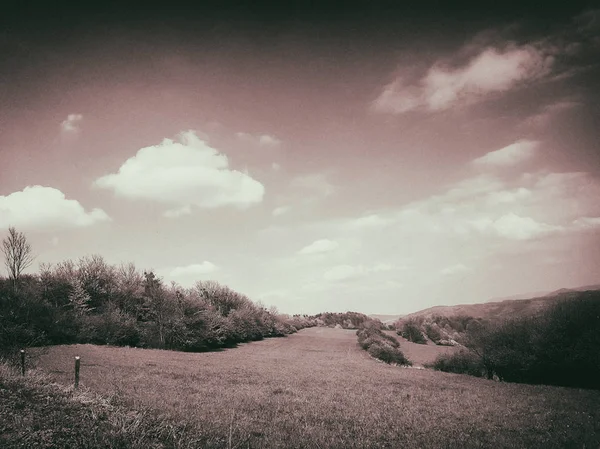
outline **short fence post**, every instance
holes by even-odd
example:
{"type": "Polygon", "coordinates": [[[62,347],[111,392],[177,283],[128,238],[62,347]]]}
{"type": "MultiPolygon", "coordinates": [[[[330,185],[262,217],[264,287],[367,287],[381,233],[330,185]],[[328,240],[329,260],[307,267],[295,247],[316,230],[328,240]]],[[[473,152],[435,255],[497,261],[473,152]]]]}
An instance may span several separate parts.
{"type": "Polygon", "coordinates": [[[20,351],[21,363],[21,372],[22,376],[25,376],[25,350],[21,349],[20,351]]]}
{"type": "Polygon", "coordinates": [[[75,358],[75,388],[77,389],[79,385],[79,381],[80,365],[80,358],[81,357],[77,356],[75,358]]]}

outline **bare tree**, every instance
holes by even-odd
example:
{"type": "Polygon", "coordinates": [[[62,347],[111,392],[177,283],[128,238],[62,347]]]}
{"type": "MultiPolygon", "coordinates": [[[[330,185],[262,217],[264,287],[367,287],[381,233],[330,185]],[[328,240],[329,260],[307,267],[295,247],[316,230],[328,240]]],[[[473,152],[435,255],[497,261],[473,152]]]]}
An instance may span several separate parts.
{"type": "Polygon", "coordinates": [[[9,277],[13,282],[15,287],[23,271],[31,265],[34,259],[31,246],[27,240],[26,236],[22,233],[17,231],[14,227],[9,227],[9,234],[2,242],[2,251],[4,255],[5,263],[9,277]]]}

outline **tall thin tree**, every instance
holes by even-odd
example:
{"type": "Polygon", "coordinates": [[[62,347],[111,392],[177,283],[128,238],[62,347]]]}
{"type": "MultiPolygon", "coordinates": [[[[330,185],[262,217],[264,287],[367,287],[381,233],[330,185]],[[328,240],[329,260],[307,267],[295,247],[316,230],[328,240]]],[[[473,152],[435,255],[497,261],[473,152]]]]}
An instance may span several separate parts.
{"type": "Polygon", "coordinates": [[[15,227],[9,227],[8,236],[3,239],[1,249],[4,255],[4,260],[6,268],[8,272],[9,279],[11,279],[15,289],[23,271],[31,265],[34,259],[31,246],[26,237],[22,232],[18,232],[15,227]]]}

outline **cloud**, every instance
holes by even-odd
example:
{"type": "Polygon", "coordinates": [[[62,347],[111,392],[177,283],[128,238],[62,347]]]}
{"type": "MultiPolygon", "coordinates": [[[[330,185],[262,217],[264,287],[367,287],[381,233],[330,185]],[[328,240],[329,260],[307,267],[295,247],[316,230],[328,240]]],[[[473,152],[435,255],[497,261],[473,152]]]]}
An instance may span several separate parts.
{"type": "Polygon", "coordinates": [[[320,254],[329,252],[333,251],[339,247],[339,243],[338,242],[326,239],[321,239],[314,242],[298,251],[298,254],[304,255],[315,254],[320,254]]]}
{"type": "Polygon", "coordinates": [[[568,99],[564,99],[543,106],[540,111],[524,120],[521,126],[530,127],[541,127],[548,124],[559,114],[569,110],[573,109],[582,105],[580,102],[568,99]]]}
{"type": "Polygon", "coordinates": [[[582,217],[574,220],[573,225],[576,229],[596,229],[596,228],[600,229],[600,217],[582,217]]]}
{"type": "Polygon", "coordinates": [[[80,124],[84,117],[80,114],[69,114],[65,120],[61,124],[61,128],[64,133],[78,133],[80,124]]]}
{"type": "Polygon", "coordinates": [[[266,147],[277,147],[281,145],[281,140],[274,136],[266,134],[260,134],[256,135],[242,132],[238,132],[236,135],[240,140],[256,145],[266,147]]]}
{"type": "Polygon", "coordinates": [[[100,222],[110,221],[109,216],[101,209],[96,208],[88,212],[83,207],[78,201],[66,198],[60,190],[50,187],[36,185],[26,187],[21,191],[14,192],[6,196],[0,196],[0,228],[11,226],[23,229],[32,229],[49,230],[53,229],[85,227],[100,222]]]}
{"type": "Polygon", "coordinates": [[[513,240],[529,240],[563,231],[563,227],[539,222],[529,217],[523,217],[511,212],[496,219],[484,218],[470,221],[470,224],[479,232],[491,234],[513,240]]]}
{"type": "Polygon", "coordinates": [[[297,176],[291,180],[290,185],[293,188],[301,190],[305,192],[308,191],[318,194],[319,197],[332,195],[337,190],[327,179],[326,175],[317,173],[312,174],[308,174],[297,176]]]}
{"type": "Polygon", "coordinates": [[[273,162],[271,166],[274,171],[279,171],[281,169],[281,165],[275,162],[273,162]]]}
{"type": "Polygon", "coordinates": [[[290,206],[281,206],[274,209],[273,208],[272,215],[275,216],[279,216],[283,215],[288,212],[291,208],[290,206]]]}
{"type": "Polygon", "coordinates": [[[204,261],[200,264],[194,264],[173,268],[169,273],[170,276],[176,278],[183,277],[202,276],[208,274],[213,273],[218,270],[218,267],[214,264],[208,261],[204,261]]]}
{"type": "Polygon", "coordinates": [[[468,267],[461,263],[459,263],[443,268],[440,272],[441,274],[445,276],[450,276],[465,273],[469,271],[472,271],[468,267]]]}
{"type": "Polygon", "coordinates": [[[497,150],[488,153],[472,161],[473,165],[480,167],[501,167],[512,166],[520,163],[533,157],[536,151],[539,146],[539,142],[528,140],[521,140],[497,150]]]}
{"type": "Polygon", "coordinates": [[[596,222],[589,218],[600,216],[600,181],[588,173],[576,172],[555,173],[542,171],[518,176],[502,177],[483,174],[466,179],[448,187],[443,193],[409,203],[397,211],[389,211],[386,218],[394,221],[394,228],[399,232],[448,234],[464,238],[482,236],[517,241],[531,240],[593,228],[596,222]]]}
{"type": "Polygon", "coordinates": [[[163,213],[163,216],[167,218],[178,218],[185,215],[190,215],[192,212],[191,207],[190,205],[186,205],[180,208],[168,210],[163,213]]]}
{"type": "Polygon", "coordinates": [[[334,266],[327,270],[323,275],[323,280],[336,282],[364,276],[373,273],[388,272],[394,270],[395,266],[383,263],[372,266],[357,265],[355,266],[345,264],[334,266]]]}
{"type": "MultiPolygon", "coordinates": [[[[112,190],[117,196],[126,198],[151,200],[177,206],[184,212],[191,206],[208,209],[229,206],[245,209],[262,201],[265,190],[263,185],[246,173],[231,169],[227,157],[198,138],[194,131],[180,133],[178,142],[165,138],[160,144],[140,149],[136,155],[125,161],[116,173],[103,176],[96,180],[94,185],[100,188],[112,190]]],[[[174,216],[175,212],[171,211],[164,214],[174,216]]]]}
{"type": "Polygon", "coordinates": [[[479,50],[464,66],[454,68],[442,61],[438,61],[430,67],[422,78],[413,83],[407,82],[405,77],[399,77],[387,85],[373,104],[375,111],[398,114],[414,110],[440,111],[481,100],[490,95],[508,91],[545,76],[550,72],[554,59],[543,46],[530,44],[520,46],[510,43],[503,48],[487,47],[479,50]]]}

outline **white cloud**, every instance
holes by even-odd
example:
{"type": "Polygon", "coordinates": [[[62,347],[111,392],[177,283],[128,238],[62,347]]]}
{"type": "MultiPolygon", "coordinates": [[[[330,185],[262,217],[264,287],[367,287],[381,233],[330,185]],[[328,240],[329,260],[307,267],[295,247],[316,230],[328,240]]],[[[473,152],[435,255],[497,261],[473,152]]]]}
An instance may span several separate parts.
{"type": "Polygon", "coordinates": [[[427,232],[453,234],[464,237],[480,235],[518,241],[537,239],[557,234],[587,229],[595,223],[588,218],[600,216],[600,181],[586,173],[555,173],[539,172],[534,174],[528,173],[516,178],[504,179],[486,174],[463,180],[450,187],[444,193],[410,203],[388,217],[395,220],[395,228],[400,232],[422,233],[427,232]]]}
{"type": "Polygon", "coordinates": [[[375,229],[384,227],[394,222],[388,217],[384,217],[378,214],[370,214],[358,218],[349,220],[345,222],[345,226],[349,229],[354,229],[358,230],[365,229],[375,229]]]}
{"type": "Polygon", "coordinates": [[[101,209],[96,208],[88,212],[83,207],[78,201],[66,198],[60,190],[50,187],[36,185],[26,187],[21,191],[14,192],[6,196],[0,196],[0,228],[11,226],[24,229],[41,229],[46,230],[62,228],[85,227],[96,223],[110,220],[107,214],[101,209]]]}
{"type": "Polygon", "coordinates": [[[469,271],[472,271],[468,267],[461,263],[459,263],[443,268],[440,272],[441,274],[446,276],[450,276],[465,273],[469,271]]]}
{"type": "Polygon", "coordinates": [[[214,264],[208,261],[204,261],[200,264],[193,264],[172,269],[169,273],[170,276],[176,278],[183,277],[198,276],[202,276],[208,274],[213,273],[218,270],[218,267],[214,264]]]}
{"type": "Polygon", "coordinates": [[[79,131],[79,127],[82,120],[83,120],[83,116],[80,114],[69,114],[65,120],[61,124],[61,128],[63,132],[68,133],[75,133],[79,131]]]}
{"type": "Polygon", "coordinates": [[[593,229],[600,228],[600,217],[582,217],[574,220],[573,225],[576,229],[593,229]]]}
{"type": "Polygon", "coordinates": [[[274,209],[273,208],[272,215],[275,216],[279,216],[283,215],[289,211],[291,209],[290,206],[281,206],[274,209]]]}
{"type": "Polygon", "coordinates": [[[261,146],[266,147],[277,147],[281,145],[281,140],[274,136],[266,134],[260,134],[256,135],[242,132],[238,132],[236,135],[242,141],[261,146]]]}
{"type": "Polygon", "coordinates": [[[445,110],[457,105],[470,103],[481,99],[491,94],[508,91],[527,82],[540,78],[549,73],[554,60],[543,47],[532,45],[517,45],[511,44],[502,49],[490,47],[482,49],[463,67],[453,68],[440,61],[431,66],[427,72],[417,83],[408,84],[403,77],[399,77],[387,86],[373,104],[376,111],[400,114],[413,110],[424,109],[431,111],[445,110]]]}
{"type": "Polygon", "coordinates": [[[483,233],[493,234],[507,239],[516,240],[528,240],[552,234],[564,230],[561,226],[547,224],[539,222],[529,217],[523,217],[511,212],[500,217],[494,220],[489,218],[478,219],[470,222],[475,229],[483,233]]]}
{"type": "Polygon", "coordinates": [[[190,215],[192,212],[191,207],[190,205],[186,205],[179,208],[167,210],[162,214],[167,218],[177,218],[186,215],[190,215]]]}
{"type": "MultiPolygon", "coordinates": [[[[375,273],[389,272],[397,268],[393,266],[385,263],[380,263],[373,266],[358,265],[352,266],[354,265],[343,264],[332,267],[323,273],[323,279],[327,281],[336,282],[360,277],[375,273]]],[[[406,267],[399,267],[402,269],[406,267]]]]}
{"type": "Polygon", "coordinates": [[[186,207],[196,206],[202,208],[216,208],[224,206],[232,206],[244,209],[263,200],[265,190],[262,184],[245,173],[230,168],[228,158],[198,138],[194,131],[180,133],[178,143],[166,138],[160,144],[140,149],[137,154],[124,162],[117,173],[105,175],[95,181],[97,187],[113,190],[116,195],[131,199],[146,199],[179,206],[184,212],[186,207]]]}
{"type": "Polygon", "coordinates": [[[365,269],[361,266],[339,265],[329,269],[324,273],[323,278],[328,281],[339,281],[344,280],[355,277],[365,274],[365,269]]]}
{"type": "Polygon", "coordinates": [[[498,167],[513,166],[526,160],[532,158],[539,146],[539,142],[527,140],[521,140],[497,150],[488,153],[472,161],[474,165],[480,167],[498,167]]]}
{"type": "Polygon", "coordinates": [[[314,254],[318,254],[330,252],[336,250],[339,246],[338,242],[326,239],[320,239],[303,248],[299,250],[298,254],[305,255],[314,254]]]}

